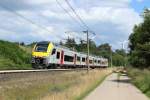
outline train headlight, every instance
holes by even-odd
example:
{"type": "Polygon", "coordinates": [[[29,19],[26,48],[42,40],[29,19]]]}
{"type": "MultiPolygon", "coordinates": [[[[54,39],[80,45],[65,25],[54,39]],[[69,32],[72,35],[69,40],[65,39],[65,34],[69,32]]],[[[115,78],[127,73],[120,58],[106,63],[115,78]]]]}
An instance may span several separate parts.
{"type": "Polygon", "coordinates": [[[34,63],[35,63],[35,58],[33,56],[31,62],[34,63]]]}

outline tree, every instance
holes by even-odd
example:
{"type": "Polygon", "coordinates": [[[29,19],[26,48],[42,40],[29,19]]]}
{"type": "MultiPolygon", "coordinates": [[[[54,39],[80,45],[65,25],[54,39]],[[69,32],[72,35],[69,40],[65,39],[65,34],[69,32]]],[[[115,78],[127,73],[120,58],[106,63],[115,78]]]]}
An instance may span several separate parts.
{"type": "Polygon", "coordinates": [[[113,65],[116,66],[123,66],[124,64],[124,56],[120,54],[119,55],[116,51],[113,55],[113,60],[112,58],[113,62],[113,65]]]}
{"type": "Polygon", "coordinates": [[[81,52],[85,52],[86,54],[87,50],[87,44],[84,40],[80,40],[80,43],[78,44],[76,50],[77,48],[77,51],[81,52]]]}
{"type": "Polygon", "coordinates": [[[60,40],[59,45],[63,46],[64,45],[62,41],[61,42],[60,40]]]}
{"type": "Polygon", "coordinates": [[[74,38],[69,38],[69,36],[65,43],[65,46],[69,48],[74,49],[76,48],[76,42],[74,38]]]}
{"type": "Polygon", "coordinates": [[[23,46],[26,44],[23,42],[21,42],[20,45],[23,46]]]}
{"type": "Polygon", "coordinates": [[[91,40],[89,40],[89,45],[90,53],[96,55],[97,53],[97,48],[95,42],[91,40]]]}
{"type": "Polygon", "coordinates": [[[125,50],[121,49],[119,49],[115,50],[116,53],[123,56],[126,56],[126,54],[125,50]]]}
{"type": "Polygon", "coordinates": [[[130,56],[130,61],[131,65],[138,67],[149,67],[150,65],[150,10],[146,9],[145,8],[143,15],[142,13],[144,20],[144,21],[138,25],[135,26],[133,30],[133,32],[130,36],[129,38],[130,44],[129,43],[130,52],[131,58],[130,56]]]}
{"type": "Polygon", "coordinates": [[[111,46],[107,43],[103,44],[102,44],[97,47],[98,56],[99,55],[101,55],[102,56],[110,59],[111,52],[114,52],[111,50],[111,46]]]}
{"type": "Polygon", "coordinates": [[[111,47],[108,43],[104,43],[106,44],[103,44],[99,46],[98,45],[98,50],[103,51],[105,51],[110,52],[111,48],[111,47]]]}

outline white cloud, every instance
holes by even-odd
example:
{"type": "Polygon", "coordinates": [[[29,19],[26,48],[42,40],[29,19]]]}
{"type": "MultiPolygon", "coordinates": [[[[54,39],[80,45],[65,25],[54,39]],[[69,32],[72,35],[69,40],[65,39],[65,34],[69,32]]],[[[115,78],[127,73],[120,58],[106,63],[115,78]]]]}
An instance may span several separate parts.
{"type": "Polygon", "coordinates": [[[43,4],[52,3],[57,2],[54,0],[23,0],[27,3],[30,4],[35,4],[33,5],[37,4],[39,5],[43,4]]]}
{"type": "Polygon", "coordinates": [[[96,6],[95,7],[99,6],[104,7],[129,7],[129,3],[130,4],[132,0],[80,0],[79,2],[75,2],[75,0],[70,0],[75,3],[79,6],[84,6],[82,7],[87,9],[91,7],[92,7],[96,6]]]}
{"type": "MultiPolygon", "coordinates": [[[[4,31],[0,31],[0,37],[2,37],[8,40],[9,40],[11,31],[15,31],[15,32],[13,36],[14,39],[17,35],[16,40],[22,41],[36,41],[43,40],[58,41],[59,39],[67,37],[68,36],[64,33],[67,31],[83,31],[83,28],[82,28],[74,21],[57,5],[56,0],[22,0],[22,2],[20,1],[18,5],[24,5],[24,9],[18,8],[16,8],[16,11],[36,23],[42,26],[47,28],[50,32],[45,31],[30,23],[22,19],[21,18],[9,13],[2,10],[0,10],[0,22],[2,23],[0,26],[6,30],[9,29],[10,32],[5,32],[5,35],[1,33],[4,31]],[[34,7],[34,9],[30,9],[29,9],[27,5],[29,5],[34,7]],[[36,9],[36,8],[40,9],[38,10],[33,10],[36,9]],[[34,5],[36,5],[36,7],[33,6],[34,5]],[[5,23],[2,22],[5,21],[5,23]]],[[[113,46],[116,43],[121,40],[127,39],[129,35],[132,31],[133,26],[138,23],[142,21],[138,13],[134,11],[134,9],[130,7],[131,0],[79,0],[70,0],[69,2],[71,3],[77,12],[91,28],[95,31],[97,35],[95,39],[97,43],[104,42],[108,42],[112,44],[113,46]]],[[[64,8],[65,8],[69,11],[71,15],[74,15],[64,1],[65,0],[59,0],[64,8]]],[[[17,4],[16,0],[11,0],[12,4],[17,4]]],[[[77,37],[81,36],[81,34],[78,34],[74,36],[77,37]]],[[[15,8],[16,5],[11,6],[15,8]]]]}
{"type": "MultiPolygon", "coordinates": [[[[132,29],[134,25],[139,23],[140,21],[141,23],[141,19],[140,17],[133,9],[129,8],[125,8],[111,7],[94,7],[90,9],[89,12],[84,11],[86,10],[80,9],[78,10],[78,14],[79,12],[83,18],[88,22],[89,21],[93,22],[93,24],[97,23],[101,23],[105,22],[114,24],[114,28],[118,28],[116,29],[120,30],[120,33],[127,34],[127,35],[132,32],[132,29]]],[[[109,31],[109,28],[108,29],[109,31]]]]}

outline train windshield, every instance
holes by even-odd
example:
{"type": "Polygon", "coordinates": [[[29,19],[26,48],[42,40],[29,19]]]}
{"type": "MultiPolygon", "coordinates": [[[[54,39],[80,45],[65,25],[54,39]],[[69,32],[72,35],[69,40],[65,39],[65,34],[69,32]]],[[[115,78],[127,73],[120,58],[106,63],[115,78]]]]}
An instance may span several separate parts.
{"type": "Polygon", "coordinates": [[[35,48],[35,52],[47,52],[48,44],[49,43],[38,43],[35,48]]]}

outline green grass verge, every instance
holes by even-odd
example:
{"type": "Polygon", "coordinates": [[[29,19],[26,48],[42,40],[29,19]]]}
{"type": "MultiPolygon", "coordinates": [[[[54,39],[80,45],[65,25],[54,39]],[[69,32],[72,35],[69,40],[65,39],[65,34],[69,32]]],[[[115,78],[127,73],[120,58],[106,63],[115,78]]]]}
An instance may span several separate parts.
{"type": "Polygon", "coordinates": [[[24,46],[20,47],[18,44],[6,41],[4,41],[0,40],[0,70],[9,69],[31,69],[31,65],[30,63],[31,57],[31,53],[29,53],[29,50],[30,48],[24,46]]]}
{"type": "Polygon", "coordinates": [[[87,91],[83,92],[80,96],[74,98],[74,100],[82,100],[87,96],[99,86],[105,79],[108,75],[111,75],[109,74],[107,75],[106,75],[102,78],[98,79],[100,80],[94,81],[96,82],[92,85],[90,85],[92,86],[88,88],[87,91]]]}
{"type": "Polygon", "coordinates": [[[131,77],[132,78],[131,82],[145,94],[149,97],[150,97],[150,70],[146,69],[141,69],[133,68],[129,68],[128,67],[127,72],[130,78],[131,77]]]}

